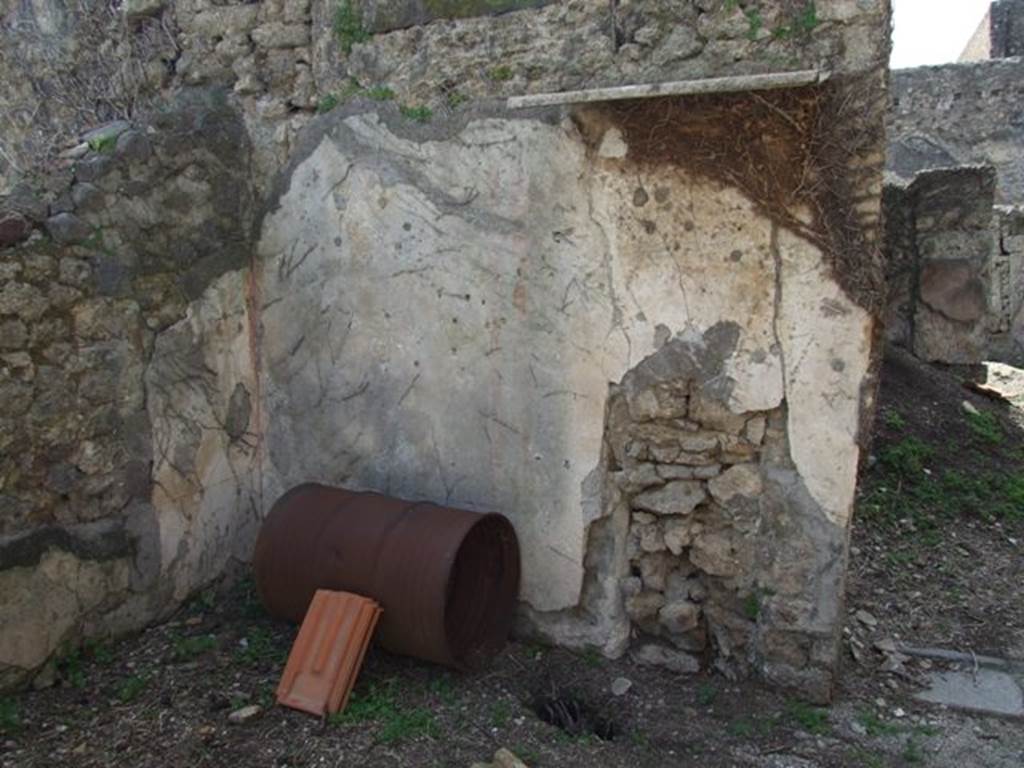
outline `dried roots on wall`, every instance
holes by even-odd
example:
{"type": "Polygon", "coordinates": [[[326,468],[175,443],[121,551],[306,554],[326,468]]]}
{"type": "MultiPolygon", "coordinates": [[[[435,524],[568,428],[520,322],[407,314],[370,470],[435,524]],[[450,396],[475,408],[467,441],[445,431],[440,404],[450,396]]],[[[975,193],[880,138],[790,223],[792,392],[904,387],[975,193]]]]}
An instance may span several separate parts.
{"type": "Polygon", "coordinates": [[[836,280],[855,303],[877,315],[884,300],[884,272],[878,237],[882,166],[884,159],[884,92],[873,74],[852,77],[836,77],[819,85],[767,91],[631,100],[600,106],[600,119],[583,119],[583,133],[591,133],[586,124],[618,126],[629,149],[629,159],[641,166],[678,167],[681,173],[705,178],[739,189],[769,218],[820,248],[830,262],[836,280]]]}

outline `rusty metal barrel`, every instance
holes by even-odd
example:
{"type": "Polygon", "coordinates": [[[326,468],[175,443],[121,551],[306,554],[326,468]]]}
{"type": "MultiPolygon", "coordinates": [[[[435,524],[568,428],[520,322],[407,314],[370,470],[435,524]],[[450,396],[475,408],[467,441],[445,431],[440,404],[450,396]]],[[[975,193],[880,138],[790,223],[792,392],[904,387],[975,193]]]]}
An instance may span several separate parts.
{"type": "Polygon", "coordinates": [[[503,646],[513,623],[520,573],[518,541],[511,523],[500,514],[472,512],[425,502],[412,502],[370,492],[357,492],[311,483],[294,487],[277,500],[260,529],[253,561],[257,588],[266,610],[275,617],[301,622],[317,588],[346,591],[373,598],[384,608],[375,637],[389,651],[463,669],[482,668],[503,646]]]}

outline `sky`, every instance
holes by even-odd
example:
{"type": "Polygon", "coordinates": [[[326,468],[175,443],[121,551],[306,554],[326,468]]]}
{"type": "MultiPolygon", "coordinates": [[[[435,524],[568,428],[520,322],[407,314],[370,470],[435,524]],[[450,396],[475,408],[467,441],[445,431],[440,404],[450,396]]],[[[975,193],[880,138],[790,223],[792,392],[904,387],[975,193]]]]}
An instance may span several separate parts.
{"type": "Polygon", "coordinates": [[[893,12],[893,49],[890,63],[892,68],[900,68],[945,63],[956,61],[990,5],[991,0],[892,0],[893,12]]]}

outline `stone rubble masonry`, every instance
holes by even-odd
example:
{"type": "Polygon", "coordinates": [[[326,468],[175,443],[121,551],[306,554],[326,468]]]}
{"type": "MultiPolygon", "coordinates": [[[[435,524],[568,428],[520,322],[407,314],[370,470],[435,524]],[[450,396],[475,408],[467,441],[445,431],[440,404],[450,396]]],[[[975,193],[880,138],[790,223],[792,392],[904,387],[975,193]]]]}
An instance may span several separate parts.
{"type": "Polygon", "coordinates": [[[139,0],[116,7],[91,0],[79,5],[21,3],[0,18],[0,195],[32,170],[39,157],[47,158],[95,124],[114,117],[137,118],[162,107],[181,86],[219,86],[234,94],[254,140],[254,165],[266,181],[287,162],[298,133],[322,105],[350,98],[357,89],[388,88],[400,104],[450,113],[482,99],[600,86],[820,68],[839,74],[868,71],[884,58],[887,36],[878,33],[888,22],[888,0],[819,0],[809,22],[798,2],[763,0],[755,14],[728,0],[647,0],[609,4],[606,0],[459,0],[263,0],[139,0]],[[63,97],[40,105],[30,83],[42,80],[63,97]]]}
{"type": "Polygon", "coordinates": [[[1024,365],[1024,244],[1020,236],[1024,214],[1022,207],[993,206],[996,175],[992,167],[963,167],[919,172],[909,186],[895,185],[886,187],[888,273],[887,337],[927,361],[966,364],[995,360],[1014,365],[1024,365]]]}
{"type": "Polygon", "coordinates": [[[1024,63],[1017,58],[899,70],[891,72],[891,102],[887,122],[888,141],[887,172],[908,184],[918,171],[960,166],[989,165],[997,170],[996,203],[1011,204],[1024,202],[1024,63]]]}
{"type": "MultiPolygon", "coordinates": [[[[820,249],[783,228],[732,186],[635,159],[621,132],[568,107],[509,112],[502,97],[572,88],[813,68],[874,77],[880,93],[888,37],[886,0],[819,1],[813,22],[794,20],[791,3],[762,3],[756,18],[720,0],[530,3],[473,16],[474,3],[376,3],[372,7],[429,13],[432,20],[343,41],[335,30],[336,0],[269,0],[258,4],[204,0],[140,0],[88,16],[58,4],[19,4],[0,24],[0,119],[20,115],[0,136],[0,526],[0,687],[23,682],[67,642],[125,631],[166,615],[193,592],[248,559],[260,520],[279,493],[299,481],[317,480],[509,514],[524,546],[520,631],[690,672],[707,659],[732,674],[755,673],[824,701],[833,687],[845,560],[861,429],[871,409],[875,319],[845,293],[820,249]],[[37,106],[24,67],[70,98],[37,106]],[[56,153],[62,161],[39,175],[21,161],[56,153]],[[124,84],[103,67],[121,60],[141,79],[124,84]],[[388,87],[396,96],[380,102],[356,93],[358,87],[388,87]],[[410,106],[430,106],[432,120],[409,119],[410,106]],[[69,95],[105,105],[101,119],[69,95]],[[340,102],[329,114],[315,114],[329,94],[340,102]],[[126,87],[138,112],[124,108],[126,87]]],[[[880,146],[863,180],[858,196],[878,196],[880,146]]]]}
{"type": "MultiPolygon", "coordinates": [[[[137,627],[174,608],[183,595],[172,591],[174,565],[161,569],[162,522],[155,517],[151,465],[162,447],[154,444],[144,376],[159,334],[185,316],[188,305],[215,276],[249,262],[248,143],[239,116],[220,102],[195,96],[142,129],[128,129],[103,153],[90,153],[65,175],[66,191],[49,206],[32,202],[24,189],[0,203],[23,211],[29,230],[0,252],[0,627],[0,687],[45,662],[58,645],[83,631],[115,632],[137,627]]],[[[188,574],[189,588],[221,571],[229,546],[211,536],[203,551],[205,575],[188,574]]],[[[182,364],[152,387],[167,387],[178,381],[202,391],[204,369],[191,371],[182,364]]]]}

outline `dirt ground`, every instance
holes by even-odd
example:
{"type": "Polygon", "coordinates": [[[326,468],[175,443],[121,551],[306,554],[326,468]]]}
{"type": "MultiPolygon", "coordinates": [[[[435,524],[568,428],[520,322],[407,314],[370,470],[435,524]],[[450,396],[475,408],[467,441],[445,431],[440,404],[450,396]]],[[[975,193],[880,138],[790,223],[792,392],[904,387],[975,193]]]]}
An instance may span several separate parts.
{"type": "Polygon", "coordinates": [[[911,697],[930,662],[891,656],[877,649],[901,643],[1024,658],[1024,470],[1024,437],[1013,409],[964,389],[960,372],[927,368],[894,353],[886,362],[875,438],[861,485],[852,546],[841,686],[834,706],[823,710],[751,683],[731,683],[718,676],[682,676],[587,654],[513,642],[487,671],[466,676],[372,649],[350,705],[342,716],[325,721],[273,706],[273,692],[296,630],[264,616],[249,581],[202,593],[170,621],[118,642],[93,643],[66,653],[53,671],[52,686],[0,699],[0,766],[280,766],[467,767],[505,746],[532,766],[674,766],[786,768],[881,768],[891,766],[1019,768],[1024,764],[1024,723],[962,714],[917,703],[911,697]],[[553,696],[571,713],[569,731],[543,721],[554,709],[553,696]],[[262,711],[242,724],[231,723],[229,714],[253,703],[262,711]]]}

